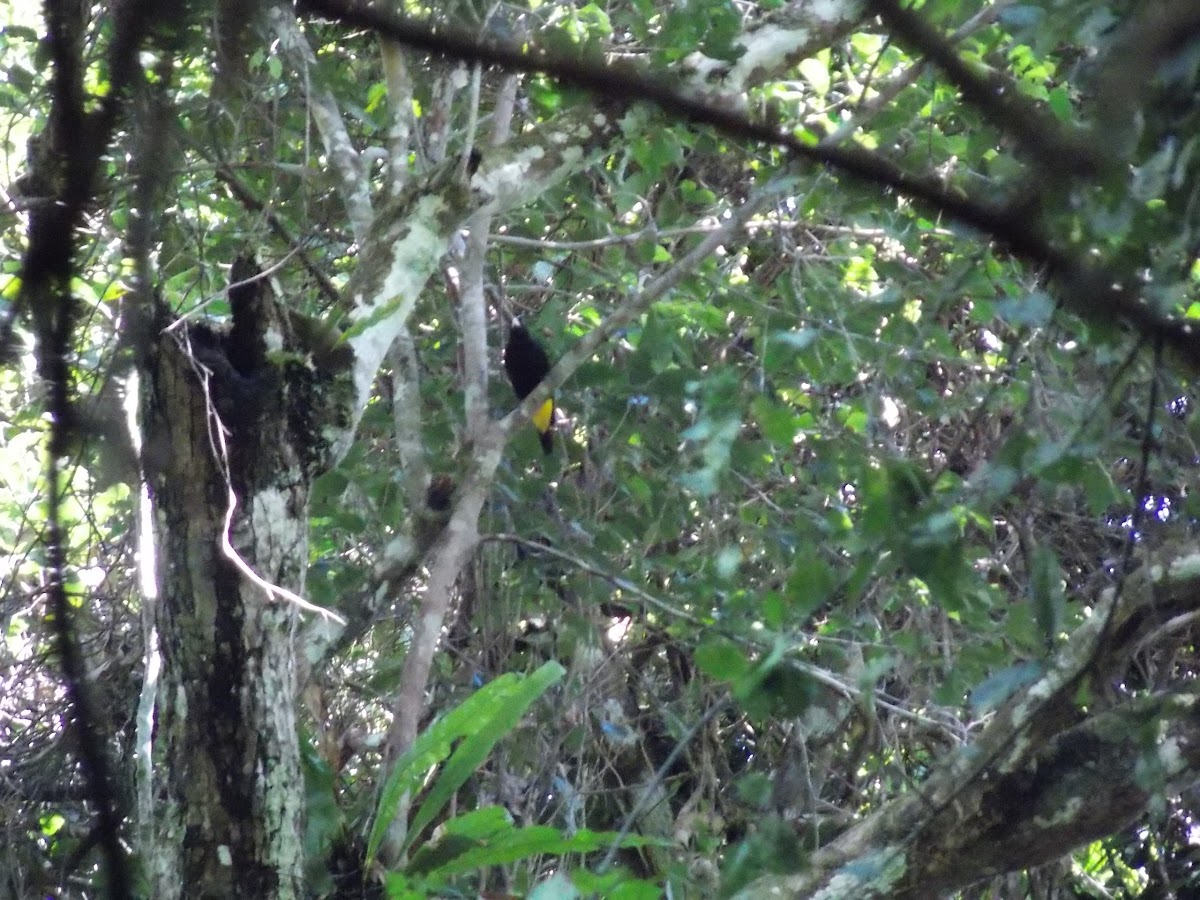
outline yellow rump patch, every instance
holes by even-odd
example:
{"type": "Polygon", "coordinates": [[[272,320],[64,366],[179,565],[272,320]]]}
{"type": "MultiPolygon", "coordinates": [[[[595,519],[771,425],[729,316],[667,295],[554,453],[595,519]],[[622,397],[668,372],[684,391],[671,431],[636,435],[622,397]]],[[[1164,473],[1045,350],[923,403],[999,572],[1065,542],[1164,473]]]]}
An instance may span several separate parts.
{"type": "Polygon", "coordinates": [[[551,427],[554,405],[551,397],[533,414],[532,421],[539,433],[546,433],[551,427]]]}

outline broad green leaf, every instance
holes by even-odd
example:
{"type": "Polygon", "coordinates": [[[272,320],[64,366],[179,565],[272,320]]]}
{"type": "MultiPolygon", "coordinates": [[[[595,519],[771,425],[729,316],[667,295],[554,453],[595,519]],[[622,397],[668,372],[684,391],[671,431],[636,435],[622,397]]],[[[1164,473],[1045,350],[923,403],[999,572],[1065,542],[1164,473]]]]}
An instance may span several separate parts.
{"type": "MultiPolygon", "coordinates": [[[[819,57],[807,57],[799,63],[798,68],[801,74],[813,89],[814,93],[819,97],[823,97],[828,93],[831,81],[828,64],[819,57]]],[[[827,53],[821,55],[828,57],[827,53]]]]}
{"type": "Polygon", "coordinates": [[[585,854],[607,849],[620,838],[620,847],[637,847],[655,844],[664,845],[665,841],[632,834],[621,837],[617,832],[594,832],[584,829],[567,836],[558,828],[550,826],[530,826],[521,828],[511,827],[497,832],[467,848],[472,841],[458,834],[448,838],[458,852],[448,853],[437,869],[430,869],[422,874],[446,878],[493,866],[506,865],[535,856],[563,856],[567,854],[585,854]]]}
{"type": "Polygon", "coordinates": [[[786,407],[774,403],[762,396],[755,398],[752,404],[752,411],[766,440],[783,445],[790,445],[795,437],[797,430],[797,417],[786,407]]]}
{"type": "Polygon", "coordinates": [[[744,675],[750,668],[743,651],[726,638],[714,637],[703,642],[693,653],[697,666],[710,677],[720,681],[731,681],[744,675]]]}
{"type": "MultiPolygon", "coordinates": [[[[373,858],[404,796],[414,792],[432,768],[450,756],[454,741],[465,738],[454,753],[455,767],[447,764],[414,822],[424,826],[466,779],[495,743],[512,729],[530,703],[563,675],[565,670],[552,660],[527,677],[508,672],[481,688],[419,735],[413,745],[395,764],[384,785],[368,841],[367,857],[373,858]],[[469,770],[463,772],[481,751],[482,755],[469,770]]],[[[408,843],[412,840],[418,828],[415,824],[408,829],[408,843]]]]}
{"type": "Polygon", "coordinates": [[[1032,552],[1030,562],[1030,596],[1036,620],[1047,648],[1052,647],[1057,641],[1062,619],[1065,598],[1061,564],[1055,552],[1047,546],[1039,545],[1032,552]]]}
{"type": "Polygon", "coordinates": [[[1024,661],[1008,667],[992,675],[972,689],[969,701],[973,713],[978,716],[983,715],[996,709],[1015,693],[1033,682],[1042,675],[1045,669],[1041,663],[1034,661],[1024,661]]]}
{"type": "Polygon", "coordinates": [[[789,613],[798,621],[804,621],[828,599],[836,583],[836,577],[829,565],[823,561],[817,550],[807,550],[793,563],[792,574],[788,577],[786,598],[789,604],[789,613]]]}
{"type": "Polygon", "coordinates": [[[530,705],[565,674],[565,669],[553,659],[528,676],[516,677],[494,692],[493,702],[478,709],[470,730],[465,732],[461,741],[448,759],[421,806],[412,819],[404,846],[409,846],[488,756],[495,744],[514,728],[530,705]]]}

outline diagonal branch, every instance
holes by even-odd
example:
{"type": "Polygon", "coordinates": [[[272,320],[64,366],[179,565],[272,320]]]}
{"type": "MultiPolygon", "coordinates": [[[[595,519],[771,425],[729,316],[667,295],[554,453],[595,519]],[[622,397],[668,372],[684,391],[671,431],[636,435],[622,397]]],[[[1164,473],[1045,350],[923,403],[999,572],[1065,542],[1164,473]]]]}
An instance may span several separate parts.
{"type": "Polygon", "coordinates": [[[1192,609],[1200,577],[1200,555],[1180,558],[1167,567],[1147,566],[1135,573],[1134,589],[1120,597],[1110,589],[1042,674],[1003,704],[976,741],[946,758],[920,786],[887,803],[813,854],[804,873],[758,879],[738,897],[809,897],[836,882],[844,895],[859,898],[918,898],[937,896],[997,874],[1051,862],[1074,848],[1114,832],[1143,814],[1153,799],[1194,785],[1200,765],[1200,720],[1195,715],[1200,689],[1188,681],[1177,690],[1107,703],[1103,698],[1104,686],[1134,650],[1182,611],[1192,609]],[[1081,708],[1076,701],[1080,691],[1094,697],[1090,707],[1081,708]]]}
{"type": "Polygon", "coordinates": [[[628,64],[575,59],[541,50],[479,41],[453,29],[428,25],[376,8],[368,8],[346,0],[301,0],[300,8],[311,14],[330,16],[353,26],[372,29],[392,40],[434,54],[472,60],[517,71],[545,73],[565,83],[588,90],[610,102],[649,102],[689,124],[711,126],[736,139],[784,147],[798,159],[828,166],[864,184],[897,192],[936,214],[948,216],[987,235],[1004,248],[1032,266],[1046,270],[1068,306],[1085,319],[1104,322],[1114,319],[1149,337],[1162,341],[1194,369],[1200,369],[1200,331],[1186,321],[1161,313],[1144,301],[1135,279],[1122,269],[1090,260],[1081,249],[1065,249],[1054,243],[1020,206],[997,205],[968,195],[939,178],[910,173],[885,157],[860,148],[809,144],[773,124],[756,122],[743,113],[708,104],[670,85],[661,75],[646,74],[628,64]]]}
{"type": "MultiPolygon", "coordinates": [[[[447,525],[427,558],[428,581],[412,626],[414,632],[405,657],[393,722],[388,735],[388,757],[394,760],[411,746],[417,735],[430,669],[458,578],[479,543],[478,520],[510,435],[556,387],[562,384],[614,331],[630,323],[656,300],[690,274],[719,247],[735,241],[747,222],[774,198],[784,185],[774,182],[728,217],[721,228],[701,240],[695,248],[638,294],[630,298],[559,360],[542,384],[519,407],[503,419],[492,423],[478,439],[472,462],[447,525]]],[[[399,818],[392,823],[382,851],[386,859],[403,845],[403,823],[399,818]]]]}
{"type": "Polygon", "coordinates": [[[1042,169],[1049,172],[1085,177],[1094,174],[1100,166],[1099,143],[1089,142],[1087,136],[1064,129],[1052,115],[1023,98],[1016,84],[998,72],[970,68],[955,51],[950,42],[921,17],[901,7],[897,0],[872,0],[871,6],[892,34],[930,59],[959,90],[966,101],[977,109],[1003,132],[1016,138],[1042,169]]]}
{"type": "Polygon", "coordinates": [[[314,82],[310,70],[316,67],[316,59],[290,8],[272,5],[269,11],[269,18],[284,55],[301,76],[311,113],[324,142],[328,157],[337,175],[336,182],[356,240],[363,241],[370,227],[373,216],[367,172],[361,156],[354,147],[343,121],[337,100],[327,86],[314,82]]]}

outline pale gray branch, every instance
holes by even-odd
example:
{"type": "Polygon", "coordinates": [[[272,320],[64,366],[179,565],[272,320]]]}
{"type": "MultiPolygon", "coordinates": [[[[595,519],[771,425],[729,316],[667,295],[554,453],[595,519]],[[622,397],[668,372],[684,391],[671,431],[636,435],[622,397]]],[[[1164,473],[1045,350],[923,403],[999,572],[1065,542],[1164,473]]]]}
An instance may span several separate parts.
{"type": "Polygon", "coordinates": [[[290,8],[270,6],[269,19],[285,58],[301,74],[310,111],[324,142],[328,157],[337,176],[337,185],[356,239],[361,242],[366,236],[373,218],[370,191],[365,167],[346,130],[337,101],[331,90],[319,80],[310,79],[310,69],[316,66],[316,59],[290,8]]]}

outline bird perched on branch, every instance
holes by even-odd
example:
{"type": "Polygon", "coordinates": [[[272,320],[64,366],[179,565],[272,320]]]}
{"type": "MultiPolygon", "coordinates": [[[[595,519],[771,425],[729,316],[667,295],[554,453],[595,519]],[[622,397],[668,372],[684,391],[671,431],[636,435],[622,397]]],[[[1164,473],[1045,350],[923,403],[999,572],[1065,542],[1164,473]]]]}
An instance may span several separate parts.
{"type": "MultiPolygon", "coordinates": [[[[551,369],[551,365],[545,351],[518,319],[514,319],[504,353],[504,367],[518,400],[523,400],[534,391],[551,369]]],[[[544,455],[552,453],[553,441],[552,429],[554,406],[553,397],[549,397],[533,414],[532,421],[538,432],[544,455]]]]}

